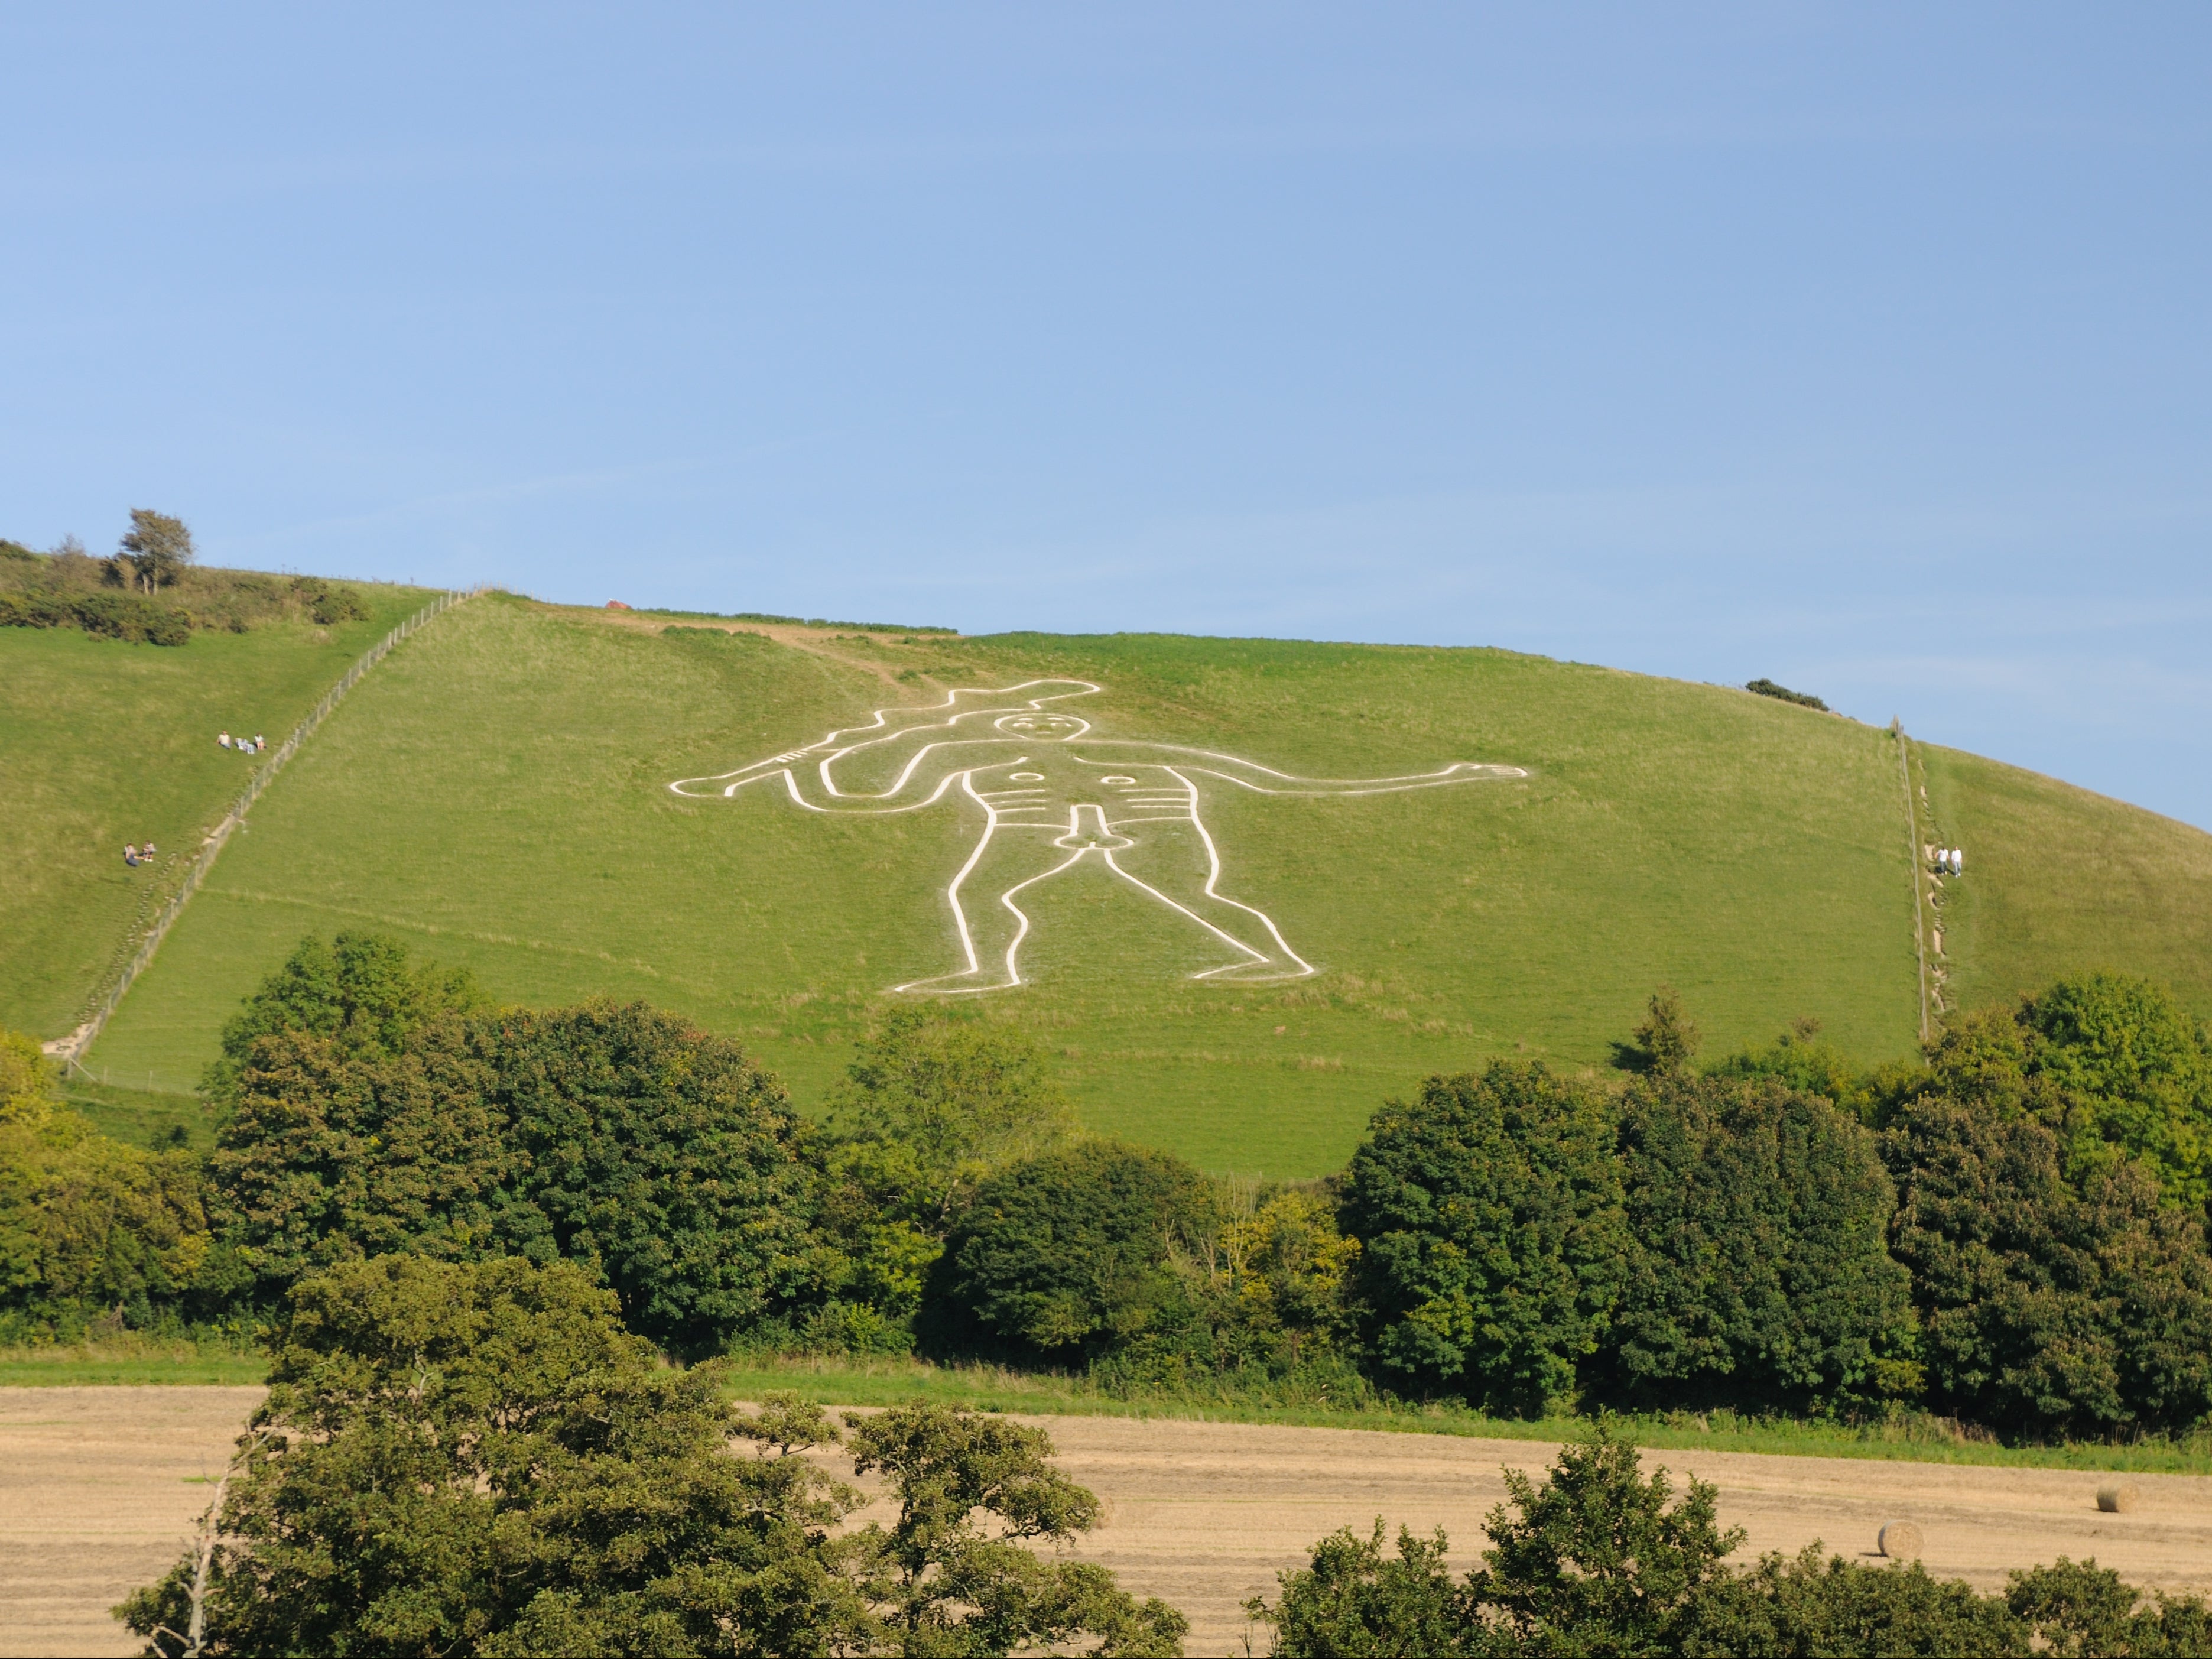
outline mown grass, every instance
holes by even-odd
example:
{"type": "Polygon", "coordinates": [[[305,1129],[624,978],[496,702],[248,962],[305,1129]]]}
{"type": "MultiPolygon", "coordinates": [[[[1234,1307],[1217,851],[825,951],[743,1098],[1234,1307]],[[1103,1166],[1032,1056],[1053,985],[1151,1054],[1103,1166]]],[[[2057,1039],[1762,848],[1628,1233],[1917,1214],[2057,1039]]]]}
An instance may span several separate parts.
{"type": "MultiPolygon", "coordinates": [[[[1080,1376],[1020,1372],[984,1364],[941,1366],[915,1359],[750,1356],[730,1362],[726,1386],[732,1397],[754,1401],[768,1392],[789,1392],[824,1405],[882,1407],[921,1401],[983,1411],[1044,1415],[1102,1415],[1200,1422],[1259,1424],[1556,1443],[1583,1432],[1589,1419],[1499,1419],[1456,1406],[1282,1404],[1243,1397],[1233,1388],[1152,1394],[1103,1389],[1080,1376]]],[[[1644,1447],[1986,1466],[2212,1475],[2212,1431],[2178,1441],[2008,1447],[1941,1419],[1920,1416],[1864,1425],[1680,1413],[1608,1419],[1644,1447]]]]}
{"type": "Polygon", "coordinates": [[[2150,975],[2166,982],[2199,1017],[2212,1017],[2212,837],[2189,825],[1997,762],[1956,750],[1915,744],[1942,844],[1962,846],[1968,854],[1964,875],[1941,884],[1952,994],[1960,1006],[2011,999],[2083,968],[2107,968],[2150,975]]]}
{"type": "MultiPolygon", "coordinates": [[[[1744,693],[1498,652],[1139,635],[915,639],[783,631],[801,643],[493,597],[443,617],[363,683],[269,794],[90,1058],[112,1082],[189,1089],[231,1009],[307,931],[371,926],[475,970],[496,997],[534,1004],[642,996],[745,1042],[811,1106],[893,983],[951,965],[942,887],[975,832],[957,804],[894,819],[820,818],[762,788],[726,803],[672,797],[669,780],[726,769],[899,700],[933,701],[943,687],[1071,674],[1106,684],[1085,710],[1103,732],[1231,750],[1294,772],[1360,775],[1480,757],[1530,767],[1528,781],[1346,800],[1224,794],[1208,808],[1235,894],[1267,908],[1322,975],[1285,987],[1194,983],[1205,944],[1170,915],[1093,872],[1031,890],[1030,986],[981,1000],[979,1013],[1027,1029],[1051,1048],[1091,1127],[1176,1151],[1207,1169],[1296,1178],[1340,1167],[1377,1103],[1429,1074],[1514,1054],[1601,1067],[1656,984],[1675,985],[1719,1051],[1815,1015],[1831,1039],[1867,1063],[1909,1054],[1918,1031],[1909,857],[1894,745],[1884,732],[1744,693]]],[[[2100,964],[2162,974],[2199,1012],[2212,1013],[2212,836],[1972,757],[1920,750],[1937,832],[1973,849],[1946,909],[1951,994],[1972,999],[2100,964]]]]}
{"type": "Polygon", "coordinates": [[[748,1042],[811,1104],[890,984],[950,964],[942,887],[974,834],[957,805],[895,819],[819,818],[762,789],[726,803],[672,797],[669,780],[728,769],[898,699],[934,700],[939,686],[1080,672],[1109,688],[1087,711],[1102,730],[1231,750],[1291,771],[1355,776],[1489,758],[1530,767],[1528,782],[1346,800],[1225,795],[1210,811],[1235,893],[1267,908],[1323,975],[1285,988],[1195,984],[1185,975],[1206,960],[1170,914],[1100,879],[1034,890],[1033,985],[987,1000],[980,1012],[1028,1028],[1054,1050],[1091,1126],[1176,1150],[1207,1168],[1301,1177],[1340,1165],[1378,1101],[1431,1073],[1522,1052],[1574,1066],[1602,1065],[1655,984],[1676,984],[1721,1045],[1767,1036],[1806,1012],[1869,1060],[1907,1053],[1917,1032],[1909,886],[1893,750],[1883,732],[1743,694],[1497,652],[1133,636],[871,641],[817,636],[842,661],[744,632],[681,631],[495,597],[444,617],[361,685],[263,802],[92,1057],[113,1075],[196,1076],[236,1001],[309,929],[380,927],[433,956],[468,963],[497,997],[544,1005],[599,994],[652,999],[748,1042]]]}
{"type": "Polygon", "coordinates": [[[204,1153],[212,1147],[215,1127],[212,1112],[198,1094],[132,1090],[88,1081],[74,1073],[62,1083],[61,1092],[66,1103],[108,1136],[134,1146],[161,1150],[178,1146],[204,1153]]]}
{"type": "MultiPolygon", "coordinates": [[[[419,590],[363,585],[358,591],[372,613],[367,620],[319,628],[307,622],[276,622],[241,635],[197,632],[185,646],[168,647],[96,639],[73,629],[0,629],[0,1024],[52,1038],[71,1030],[134,925],[165,893],[247,777],[253,761],[216,744],[219,729],[281,738],[362,651],[429,597],[419,590]],[[150,840],[161,849],[156,863],[131,869],[122,861],[123,844],[150,840]]],[[[112,1082],[187,1091],[198,1081],[197,1067],[158,1060],[112,1072],[112,1082]]]]}
{"type": "Polygon", "coordinates": [[[258,1385],[266,1379],[268,1359],[258,1351],[222,1342],[164,1340],[132,1334],[70,1344],[0,1346],[0,1388],[164,1385],[165,1386],[258,1385]]]}

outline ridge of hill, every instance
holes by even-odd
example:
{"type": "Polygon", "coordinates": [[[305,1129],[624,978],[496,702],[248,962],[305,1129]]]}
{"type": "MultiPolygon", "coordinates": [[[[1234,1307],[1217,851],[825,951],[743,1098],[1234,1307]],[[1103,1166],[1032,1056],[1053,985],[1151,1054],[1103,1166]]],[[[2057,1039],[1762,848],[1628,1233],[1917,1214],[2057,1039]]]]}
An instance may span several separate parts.
{"type": "MultiPolygon", "coordinates": [[[[1024,986],[968,1000],[1048,1043],[1091,1126],[1175,1151],[1206,1167],[1301,1176],[1340,1164],[1376,1102],[1426,1074],[1512,1052],[1601,1066],[1656,983],[1674,983],[1721,1049],[1811,1015],[1862,1060],[1905,1057],[1918,1036],[1912,864],[1895,739],[1881,729],[1748,693],[1497,651],[1152,635],[953,637],[562,608],[496,595],[440,617],[358,687],[267,793],[88,1059],[95,1078],[189,1091],[236,1001],[307,932],[370,926],[474,969],[495,997],[543,1005],[599,994],[646,997],[747,1042],[811,1106],[894,986],[961,966],[945,888],[974,848],[983,808],[955,792],[925,809],[883,817],[806,811],[779,781],[688,799],[668,785],[732,771],[894,709],[941,702],[949,689],[1064,680],[1100,754],[1173,744],[1309,779],[1395,777],[1473,761],[1522,769],[1528,775],[1373,794],[1267,795],[1205,775],[1203,817],[1223,863],[1219,892],[1266,914],[1314,975],[1273,984],[1190,976],[1235,958],[1220,939],[1088,858],[1023,893],[1024,986]]],[[[9,899],[0,1022],[58,1035],[125,921],[118,806],[164,768],[179,823],[214,729],[264,676],[267,703],[311,702],[359,644],[315,659],[276,629],[160,652],[191,681],[147,680],[146,648],[0,630],[8,775],[34,779],[40,801],[101,804],[35,827],[9,790],[3,833],[74,873],[9,899]]],[[[1969,872],[1940,893],[1949,995],[1979,1001],[2098,965],[2158,975],[2200,1016],[2212,1012],[2212,836],[1994,762],[1913,744],[1923,839],[1966,845],[1969,872]]],[[[371,639],[419,596],[371,586],[371,639]]]]}

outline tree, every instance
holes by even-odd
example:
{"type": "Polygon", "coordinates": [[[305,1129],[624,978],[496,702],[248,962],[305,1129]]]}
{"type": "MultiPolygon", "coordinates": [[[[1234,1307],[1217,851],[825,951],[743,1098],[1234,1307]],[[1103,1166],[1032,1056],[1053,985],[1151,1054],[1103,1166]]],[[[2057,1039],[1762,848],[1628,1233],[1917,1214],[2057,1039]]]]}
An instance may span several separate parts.
{"type": "Polygon", "coordinates": [[[1646,1018],[1632,1030],[1633,1043],[1616,1046],[1616,1063],[1626,1070],[1666,1075],[1686,1072],[1691,1067],[1702,1040],[1699,1029],[1683,1007],[1677,992],[1663,985],[1649,998],[1646,1018]]]}
{"type": "Polygon", "coordinates": [[[836,1275],[838,1302],[810,1322],[810,1331],[826,1337],[835,1325],[843,1343],[883,1346],[912,1340],[908,1322],[920,1308],[932,1266],[941,1255],[956,1212],[972,1197],[976,1183],[993,1170],[1067,1142],[1075,1133],[1072,1108],[1051,1077],[1042,1054],[1020,1033],[935,1009],[902,1007],[892,1010],[868,1038],[828,1102],[834,1140],[826,1149],[821,1223],[842,1259],[836,1275]]]}
{"type": "Polygon", "coordinates": [[[467,969],[416,963],[404,945],[386,936],[346,932],[328,941],[315,933],[305,936],[289,958],[251,994],[221,1033],[221,1056],[208,1073],[204,1087],[218,1109],[228,1106],[258,1038],[289,1034],[328,1038],[343,1053],[389,1059],[403,1052],[415,1031],[446,1015],[465,1015],[484,1010],[488,1002],[467,969]]]}
{"type": "Polygon", "coordinates": [[[337,1024],[328,1036],[304,1029],[252,1036],[242,1061],[228,1062],[222,1090],[227,1109],[206,1165],[216,1222],[228,1256],[222,1270],[252,1302],[272,1306],[301,1275],[347,1259],[405,1250],[449,1261],[537,1249],[543,1258],[555,1254],[542,1218],[515,1201],[521,1170],[504,1113],[491,1099],[495,1070],[465,1021],[449,1012],[396,1034],[374,1018],[337,1024]]]}
{"type": "Polygon", "coordinates": [[[485,1028],[481,1040],[495,1070],[491,1101],[506,1118],[518,1161],[510,1224],[520,1245],[589,1264],[617,1292],[630,1328],[676,1352],[715,1352],[734,1334],[776,1313],[818,1300],[835,1265],[811,1223],[818,1194],[806,1136],[776,1080],[754,1066],[740,1048],[647,1005],[598,1002],[543,1014],[512,1010],[485,1028]]]}
{"type": "Polygon", "coordinates": [[[1370,1309],[1368,1346],[1380,1364],[1419,1386],[1456,1393],[1488,1408],[1533,1415],[1575,1391],[1578,1366],[1601,1346],[1618,1296],[1627,1254],[1612,1106],[1594,1087],[1556,1077],[1541,1065],[1496,1061],[1483,1074],[1430,1078],[1414,1103],[1387,1103],[1354,1155],[1345,1193],[1345,1231],[1363,1243],[1358,1288],[1370,1309]]]}
{"type": "Polygon", "coordinates": [[[1892,1251],[1912,1273],[1931,1399],[1939,1407],[2021,1437],[2048,1437],[2185,1431],[2212,1414],[2212,1267],[2200,1223],[2161,1199],[2155,1179],[2128,1162],[2095,1174],[2078,1196],[2064,1178],[2059,1136],[2035,1117],[1995,1115],[1938,1094],[1913,1101],[1881,1139],[1882,1152],[1899,1189],[1892,1251]]]}
{"type": "Polygon", "coordinates": [[[1463,1593],[1445,1566],[1449,1542],[1441,1528],[1425,1540],[1401,1527],[1395,1560],[1383,1553],[1384,1523],[1379,1516],[1368,1538],[1344,1528],[1313,1546],[1307,1566],[1278,1573],[1279,1601],[1255,1595],[1243,1605],[1249,1617],[1275,1627],[1270,1652],[1285,1659],[1443,1659],[1467,1652],[1480,1633],[1469,1620],[1463,1593]]]}
{"type": "Polygon", "coordinates": [[[933,1009],[900,1007],[888,1013],[828,1099],[833,1121],[857,1142],[895,1144],[908,1150],[937,1237],[943,1237],[957,1199],[988,1170],[1040,1152],[1074,1137],[1073,1107],[1050,1075],[1042,1052],[1020,1033],[933,1009]]]}
{"type": "Polygon", "coordinates": [[[150,594],[158,591],[164,582],[173,581],[180,569],[194,562],[196,555],[190,532],[180,519],[148,509],[131,508],[131,528],[120,538],[120,557],[131,569],[135,583],[150,594]]]}
{"type": "MultiPolygon", "coordinates": [[[[621,1330],[613,1297],[568,1263],[540,1267],[511,1258],[464,1266],[390,1256],[345,1264],[301,1282],[274,1341],[270,1395],[254,1415],[223,1503],[206,1601],[208,1655],[474,1653],[483,1656],[659,1654],[818,1655],[866,1650],[873,1628],[831,1529],[857,1499],[827,1480],[802,1454],[836,1437],[817,1410],[784,1401],[747,1419],[722,1401],[714,1371],[659,1370],[650,1346],[621,1330]],[[732,1434],[764,1449],[750,1457],[728,1451],[732,1434]]],[[[166,1579],[132,1595],[118,1613],[141,1635],[188,1621],[198,1562],[189,1555],[166,1579]]],[[[152,1650],[175,1656],[182,1643],[160,1636],[152,1650]]]]}
{"type": "Polygon", "coordinates": [[[1917,1563],[1875,1566],[1822,1555],[1817,1541],[1792,1559],[1769,1553],[1747,1571],[1715,1581],[1704,1589],[1683,1621],[1679,1651],[1686,1659],[1795,1659],[1831,1655],[1929,1656],[1930,1659],[2024,1659],[2034,1651],[2033,1627],[2014,1616],[2002,1597],[1980,1595],[1962,1580],[1936,1580],[1917,1563]]]}
{"type": "Polygon", "coordinates": [[[1909,1275],[1887,1251],[1895,1194],[1870,1133],[1826,1099],[1778,1085],[1677,1073],[1637,1079],[1629,1091],[1621,1133],[1630,1261],[1607,1348],[1607,1384],[1623,1402],[1653,1407],[1731,1406],[1751,1412],[1829,1407],[1851,1396],[1918,1391],[1909,1275]]]}
{"type": "Polygon", "coordinates": [[[177,1659],[199,1594],[210,1659],[319,1652],[386,1659],[459,1652],[489,1659],[659,1655],[664,1659],[810,1659],[833,1655],[982,1656],[1080,1638],[1124,1659],[1179,1654],[1183,1620],[1157,1601],[1138,1606],[1097,1566],[1038,1559],[1030,1543],[1064,1543],[1095,1522],[1097,1500],[1052,1468],[1045,1435],[998,1419],[922,1406],[856,1424],[856,1468],[884,1472],[902,1510],[893,1528],[840,1528],[861,1498],[810,1459],[841,1439],[818,1407],[774,1395],[750,1418],[724,1401],[715,1367],[672,1371],[617,1322],[616,1299],[572,1264],[503,1259],[462,1265],[394,1256],[348,1263],[301,1281],[274,1340],[270,1393],[242,1438],[205,1569],[197,1549],[118,1611],[158,1656],[177,1659]]]}
{"type": "Polygon", "coordinates": [[[1161,1301],[1176,1297],[1178,1286],[1165,1266],[1174,1243],[1211,1231],[1220,1221],[1214,1191],[1200,1174],[1168,1154],[1098,1139],[1024,1161],[987,1178],[957,1224],[932,1279],[932,1294],[942,1322],[1036,1358],[1096,1355],[1132,1340],[1154,1322],[1161,1301]]]}
{"type": "Polygon", "coordinates": [[[2198,1207],[2212,1198],[2212,1058],[2203,1030],[2184,1017],[2163,988],[2145,979],[2100,973],[2058,981],[2040,994],[2024,998],[2014,1018],[2027,1038],[2027,1073],[2057,1091],[2063,1103],[2048,1116],[2067,1143],[2069,1171],[2078,1181],[2090,1171],[2130,1158],[2148,1164],[2169,1193],[2198,1207]]]}
{"type": "Polygon", "coordinates": [[[1679,1653],[1705,1597],[1729,1581],[1724,1560],[1744,1534],[1717,1526],[1715,1488],[1693,1480],[1678,1503],[1663,1469],[1644,1478],[1636,1449],[1601,1427],[1584,1443],[1566,1445],[1540,1487],[1516,1470],[1504,1471],[1515,1516],[1501,1504],[1486,1520],[1491,1547],[1462,1585],[1450,1584],[1443,1565],[1448,1542],[1442,1532],[1424,1542],[1401,1530],[1396,1563],[1382,1559],[1380,1518],[1370,1541],[1343,1531],[1316,1545],[1309,1567],[1279,1575],[1280,1601],[1273,1607],[1256,1598],[1247,1610],[1276,1627],[1273,1652],[1281,1659],[1445,1658],[1606,1659],[1679,1653]]]}
{"type": "Polygon", "coordinates": [[[1504,1471],[1516,1518],[1500,1504],[1485,1522],[1492,1544],[1468,1582],[1468,1598],[1480,1614],[1520,1650],[1568,1655],[1659,1655],[1674,1650],[1687,1613],[1702,1591],[1725,1576],[1724,1558],[1743,1541],[1741,1528],[1722,1533],[1716,1522],[1716,1489],[1692,1478],[1680,1502],[1668,1507],[1672,1488],[1663,1468],[1645,1479],[1636,1448],[1601,1426],[1583,1443],[1565,1445],[1540,1489],[1517,1470],[1504,1471]]]}
{"type": "Polygon", "coordinates": [[[856,1474],[881,1470],[900,1510],[890,1529],[872,1522],[860,1536],[866,1593],[883,1620],[885,1649],[916,1659],[961,1659],[1096,1638],[1090,1652],[1112,1659],[1180,1656],[1188,1620],[1156,1598],[1139,1605],[1118,1588],[1109,1571],[1085,1563],[1042,1560],[1029,1546],[1036,1540],[1064,1546],[1097,1523],[1097,1498],[1050,1467],[1051,1443],[1044,1431],[965,1410],[917,1406],[867,1416],[848,1413],[856,1474]]]}
{"type": "Polygon", "coordinates": [[[183,1151],[151,1152],[112,1139],[53,1095],[52,1070],[33,1038],[0,1030],[0,1328],[10,1340],[74,1334],[92,1319],[118,1316],[132,1328],[145,1328],[195,1310],[210,1243],[197,1162],[183,1151]]]}

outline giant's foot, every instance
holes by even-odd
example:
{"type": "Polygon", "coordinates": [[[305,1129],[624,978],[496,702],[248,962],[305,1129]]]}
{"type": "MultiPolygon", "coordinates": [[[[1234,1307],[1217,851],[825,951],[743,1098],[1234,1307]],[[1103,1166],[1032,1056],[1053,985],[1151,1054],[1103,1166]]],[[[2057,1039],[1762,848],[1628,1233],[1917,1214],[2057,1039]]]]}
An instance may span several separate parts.
{"type": "Polygon", "coordinates": [[[1194,979],[1212,983],[1230,982],[1247,983],[1287,981],[1310,976],[1317,971],[1310,966],[1268,959],[1237,963],[1193,975],[1194,979]]]}
{"type": "Polygon", "coordinates": [[[955,995],[976,994],[1018,987],[1022,982],[1017,978],[1010,977],[1003,968],[977,969],[912,981],[892,988],[896,994],[955,995]]]}

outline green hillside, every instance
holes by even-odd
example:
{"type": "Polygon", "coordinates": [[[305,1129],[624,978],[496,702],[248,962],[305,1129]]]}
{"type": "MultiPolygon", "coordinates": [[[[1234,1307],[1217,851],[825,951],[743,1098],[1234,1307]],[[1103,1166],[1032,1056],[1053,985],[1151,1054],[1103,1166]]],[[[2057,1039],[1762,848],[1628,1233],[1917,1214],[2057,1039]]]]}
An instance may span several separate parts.
{"type": "MultiPolygon", "coordinates": [[[[1273,985],[1189,977],[1229,959],[1218,941],[1088,860],[1025,893],[1024,986],[970,1000],[1047,1041],[1093,1126],[1172,1148],[1208,1167],[1298,1176],[1340,1163],[1376,1101],[1425,1073],[1515,1050],[1601,1065],[1656,983],[1675,984],[1718,1046],[1764,1037],[1802,1014],[1867,1060],[1910,1054],[1918,1024],[1910,851],[1896,747],[1887,732],[1744,693],[1498,652],[1156,636],[927,638],[785,628],[742,631],[490,597],[441,617],[362,683],[265,797],[89,1057],[96,1076],[188,1090],[230,1008],[305,931],[370,925],[474,970],[499,997],[543,1004],[600,994],[650,998],[747,1041],[811,1103],[890,987],[959,967],[944,889],[975,843],[981,809],[959,799],[889,817],[807,812],[772,784],[703,800],[671,794],[672,781],[726,772],[865,720],[877,707],[940,702],[946,688],[1074,678],[1103,688],[1073,701],[1099,743],[1145,738],[1231,754],[1301,777],[1379,777],[1480,761],[1526,768],[1527,779],[1364,795],[1306,797],[1210,789],[1204,815],[1225,868],[1220,891],[1267,913],[1316,975],[1273,985]]],[[[1915,747],[1934,824],[1974,851],[1966,878],[1943,895],[1951,994],[1974,1000],[2094,963],[2154,971],[2211,1013],[2212,836],[1974,757],[1915,747]]],[[[10,950],[0,1022],[64,1030],[125,908],[64,920],[49,903],[33,949],[10,950]]],[[[48,672],[35,696],[90,750],[122,704],[111,679],[48,672]]],[[[194,708],[232,708],[214,656],[194,708]]],[[[0,664],[61,642],[4,633],[0,664]]],[[[77,661],[136,650],[79,640],[77,661]]]]}
{"type": "Polygon", "coordinates": [[[250,777],[252,761],[216,743],[220,729],[280,739],[365,649],[434,595],[418,589],[361,586],[367,618],[319,626],[304,619],[276,621],[244,633],[197,632],[180,647],[130,644],[70,629],[0,629],[0,1023],[52,1037],[70,1030],[139,916],[165,892],[250,777]],[[153,865],[125,866],[123,846],[150,841],[161,850],[153,865]]]}

